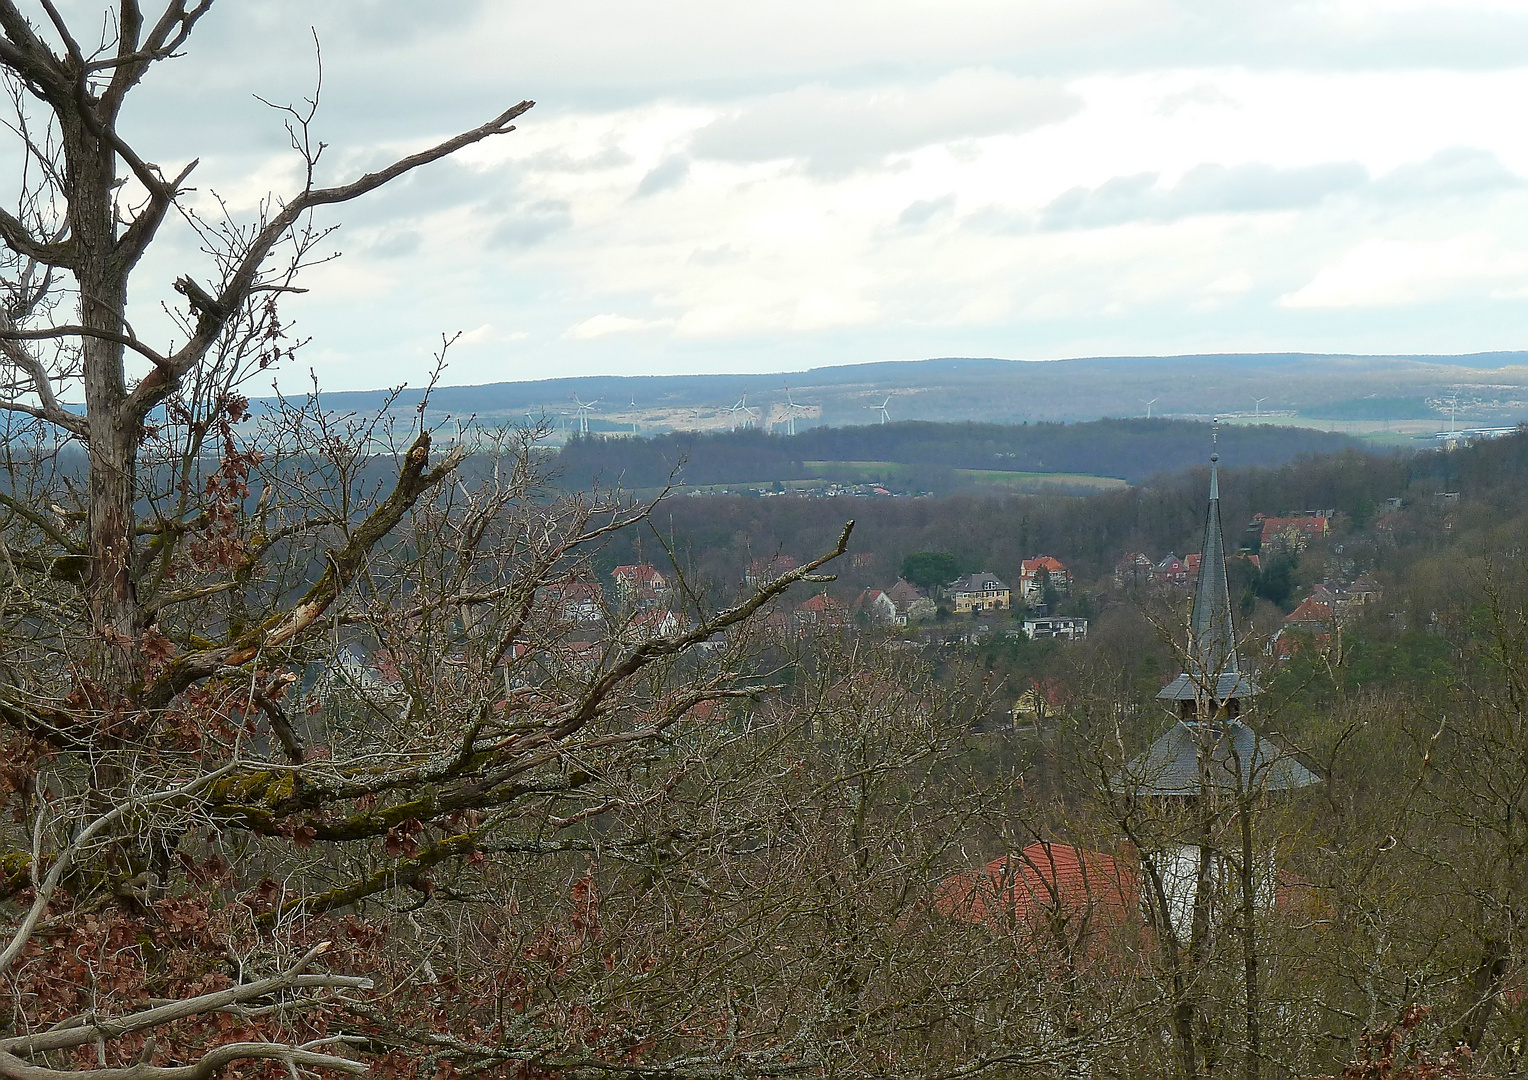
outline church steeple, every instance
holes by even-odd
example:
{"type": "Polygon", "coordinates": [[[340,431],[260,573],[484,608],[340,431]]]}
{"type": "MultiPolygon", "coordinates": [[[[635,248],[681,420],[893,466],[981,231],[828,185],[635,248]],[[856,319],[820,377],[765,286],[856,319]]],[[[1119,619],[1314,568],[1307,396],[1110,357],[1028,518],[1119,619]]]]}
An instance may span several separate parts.
{"type": "Polygon", "coordinates": [[[1179,721],[1122,771],[1120,782],[1138,794],[1157,796],[1194,796],[1206,786],[1234,791],[1252,782],[1267,791],[1293,790],[1318,782],[1321,778],[1275,741],[1266,740],[1241,719],[1244,700],[1261,692],[1250,673],[1240,670],[1229,591],[1219,499],[1218,453],[1212,453],[1208,505],[1184,671],[1158,694],[1158,699],[1177,703],[1179,721]]]}
{"type": "Polygon", "coordinates": [[[1185,702],[1182,712],[1186,719],[1194,718],[1198,710],[1188,704],[1203,705],[1210,713],[1225,707],[1233,717],[1239,711],[1240,700],[1260,692],[1249,674],[1240,671],[1230,599],[1218,487],[1218,418],[1212,436],[1216,448],[1211,455],[1209,495],[1200,561],[1190,625],[1186,670],[1157,696],[1161,699],[1185,702]]]}

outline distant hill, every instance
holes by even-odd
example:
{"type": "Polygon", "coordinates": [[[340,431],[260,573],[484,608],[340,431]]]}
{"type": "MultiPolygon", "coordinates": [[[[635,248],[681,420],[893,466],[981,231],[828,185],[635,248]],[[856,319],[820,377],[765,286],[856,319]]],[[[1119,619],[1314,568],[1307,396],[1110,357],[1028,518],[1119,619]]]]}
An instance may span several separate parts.
{"type": "MultiPolygon", "coordinates": [[[[1298,423],[1305,418],[1358,426],[1410,420],[1409,432],[1447,426],[1453,413],[1459,423],[1509,425],[1528,418],[1528,352],[1499,352],[1457,356],[1364,356],[1302,353],[1212,354],[1165,357],[1099,357],[1040,362],[984,358],[951,358],[869,363],[765,375],[599,376],[437,388],[428,400],[430,419],[475,417],[482,423],[518,423],[544,415],[570,430],[575,397],[594,404],[587,417],[593,432],[722,431],[745,425],[784,433],[794,418],[796,429],[857,426],[878,419],[884,402],[889,420],[1002,423],[1069,422],[1144,415],[1204,418],[1217,414],[1246,419],[1275,415],[1280,423],[1298,423]]],[[[330,408],[373,412],[386,400],[383,391],[327,393],[322,398],[330,408]]],[[[411,416],[421,400],[420,391],[404,390],[391,408],[411,416]]]]}
{"type": "MultiPolygon", "coordinates": [[[[823,463],[892,463],[928,470],[979,470],[985,472],[1081,474],[1140,482],[1156,474],[1203,465],[1210,451],[1210,424],[1192,421],[1131,419],[1009,425],[912,421],[840,428],[815,428],[787,437],[755,431],[665,434],[650,438],[572,437],[554,463],[563,485],[584,490],[596,483],[642,489],[664,485],[673,473],[690,486],[760,483],[804,479],[823,473],[823,463]]],[[[1227,467],[1280,465],[1306,454],[1330,453],[1357,446],[1356,441],[1344,435],[1291,427],[1250,425],[1225,428],[1220,434],[1219,451],[1227,467]]]]}

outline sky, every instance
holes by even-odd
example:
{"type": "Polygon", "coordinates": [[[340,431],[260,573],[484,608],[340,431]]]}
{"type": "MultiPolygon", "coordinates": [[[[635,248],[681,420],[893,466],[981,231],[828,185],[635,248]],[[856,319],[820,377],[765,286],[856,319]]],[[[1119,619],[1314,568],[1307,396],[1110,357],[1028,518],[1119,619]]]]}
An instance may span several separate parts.
{"type": "MultiPolygon", "coordinates": [[[[239,220],[302,181],[279,116],[255,97],[284,103],[311,94],[322,44],[321,181],[336,182],[484,121],[522,98],[538,102],[517,129],[321,218],[340,257],[311,270],[286,308],[309,343],[284,382],[311,368],[331,390],[420,382],[444,334],[457,334],[445,380],[457,384],[588,374],[747,373],[932,356],[1054,357],[1236,351],[1455,353],[1525,347],[1528,306],[1528,0],[1235,0],[660,0],[638,5],[625,0],[324,0],[220,0],[179,59],[155,69],[128,108],[122,128],[146,158],[167,166],[199,157],[194,200],[220,199],[239,220]]],[[[187,231],[170,230],[133,295],[144,333],[175,275],[204,266],[187,231]]]]}

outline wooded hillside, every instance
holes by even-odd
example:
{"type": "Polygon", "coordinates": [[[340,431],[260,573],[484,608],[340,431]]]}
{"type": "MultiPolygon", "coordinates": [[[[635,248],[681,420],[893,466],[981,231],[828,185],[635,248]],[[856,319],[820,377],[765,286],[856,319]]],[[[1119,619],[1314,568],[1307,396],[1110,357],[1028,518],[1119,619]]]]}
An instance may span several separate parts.
{"type": "MultiPolygon", "coordinates": [[[[1204,459],[1210,425],[1196,421],[1125,419],[1075,423],[998,424],[906,422],[839,428],[814,428],[789,437],[749,430],[712,434],[682,432],[647,438],[573,437],[561,451],[554,467],[565,487],[582,491],[598,485],[639,489],[665,485],[673,475],[689,486],[759,483],[810,478],[813,462],[889,462],[935,470],[942,469],[1089,474],[1140,482],[1153,475],[1192,467],[1204,459]]],[[[1330,453],[1358,445],[1339,433],[1264,425],[1223,427],[1219,449],[1227,466],[1278,465],[1305,454],[1330,453]]]]}

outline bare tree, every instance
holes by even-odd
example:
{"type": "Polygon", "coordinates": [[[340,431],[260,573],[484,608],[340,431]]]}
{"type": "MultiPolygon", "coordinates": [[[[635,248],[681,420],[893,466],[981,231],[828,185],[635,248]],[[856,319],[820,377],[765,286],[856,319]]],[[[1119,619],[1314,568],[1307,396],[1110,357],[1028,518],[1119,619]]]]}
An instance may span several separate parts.
{"type": "Polygon", "coordinates": [[[675,601],[683,614],[657,633],[630,626],[583,643],[546,587],[590,575],[589,554],[611,532],[638,524],[645,510],[616,501],[554,498],[540,482],[529,449],[541,432],[507,433],[436,453],[431,431],[324,413],[315,397],[252,413],[242,387],[294,351],[276,301],[293,290],[327,228],[316,215],[512,127],[532,102],[520,102],[474,128],[345,183],[320,186],[315,99],[285,117],[306,181],[248,220],[203,218],[186,194],[195,159],[168,169],[147,161],[119,132],[131,90],[185,46],[211,1],[172,0],[154,17],[127,0],[107,14],[103,43],[91,47],[47,0],[34,18],[0,0],[0,65],[12,103],[13,208],[1,212],[0,411],[6,418],[0,505],[0,718],[8,745],[5,792],[13,814],[0,893],[16,924],[1,970],[24,1002],[0,1040],[0,1076],[194,1079],[247,1059],[358,1071],[321,999],[365,987],[358,969],[378,956],[340,943],[326,915],[432,896],[436,877],[494,854],[593,851],[598,841],[579,830],[626,805],[612,780],[694,718],[697,705],[747,695],[743,626],[794,582],[812,579],[846,544],[719,608],[691,590],[675,601]],[[212,282],[181,275],[175,341],[148,341],[135,330],[128,295],[154,292],[142,261],[172,214],[193,227],[216,272],[212,282]],[[735,646],[697,658],[695,647],[735,632],[735,646]],[[63,404],[82,388],[83,411],[63,404]]]}

